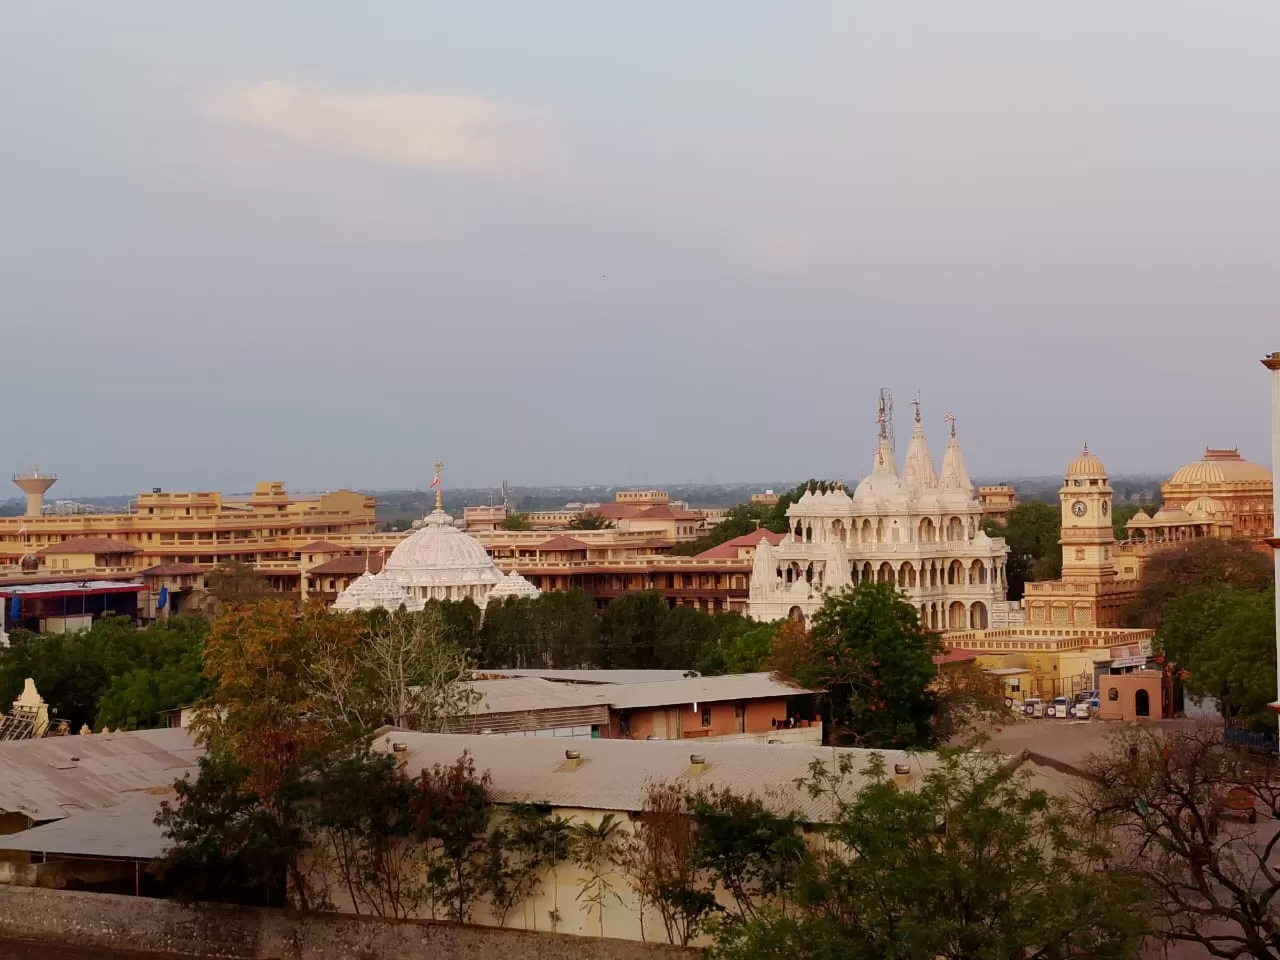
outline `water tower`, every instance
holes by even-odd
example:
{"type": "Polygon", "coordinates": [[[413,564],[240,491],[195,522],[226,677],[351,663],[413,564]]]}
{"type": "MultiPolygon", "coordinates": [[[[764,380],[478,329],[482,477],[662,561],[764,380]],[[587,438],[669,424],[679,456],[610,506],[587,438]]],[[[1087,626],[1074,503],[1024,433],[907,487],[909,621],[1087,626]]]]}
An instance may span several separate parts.
{"type": "Polygon", "coordinates": [[[25,493],[27,502],[25,515],[29,517],[39,517],[42,513],[44,493],[58,480],[56,474],[42,473],[34,466],[29,473],[17,474],[12,477],[14,483],[25,493]]]}

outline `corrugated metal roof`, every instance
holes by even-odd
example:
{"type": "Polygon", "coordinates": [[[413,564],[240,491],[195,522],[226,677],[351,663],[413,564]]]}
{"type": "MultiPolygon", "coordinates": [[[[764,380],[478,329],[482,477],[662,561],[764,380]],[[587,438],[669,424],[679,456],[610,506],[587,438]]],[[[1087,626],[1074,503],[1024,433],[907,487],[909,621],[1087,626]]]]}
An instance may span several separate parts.
{"type": "Polygon", "coordinates": [[[472,712],[477,715],[603,705],[618,709],[633,709],[738,700],[785,697],[812,692],[779,675],[768,672],[627,684],[573,684],[532,677],[510,677],[501,679],[471,681],[470,687],[482,696],[472,712]]]}
{"type": "Polygon", "coordinates": [[[153,822],[163,799],[172,799],[173,793],[166,796],[148,796],[134,799],[114,807],[82,813],[0,838],[0,850],[9,850],[69,856],[152,860],[162,856],[169,845],[162,828],[153,822]]]}
{"type": "Polygon", "coordinates": [[[401,756],[412,774],[437,765],[449,765],[465,752],[471,753],[478,773],[488,772],[492,779],[490,791],[498,803],[528,802],[563,807],[639,812],[652,785],[666,781],[690,788],[727,788],[741,795],[753,795],[779,813],[796,812],[809,823],[830,819],[833,809],[830,797],[813,798],[794,782],[807,777],[815,759],[834,769],[841,755],[848,755],[854,764],[850,788],[856,790],[872,753],[880,753],[891,773],[895,764],[909,765],[914,782],[939,763],[935,754],[911,754],[901,751],[873,751],[786,744],[749,744],[712,741],[635,741],[604,739],[513,738],[455,734],[425,734],[391,730],[378,741],[381,748],[388,749],[397,742],[406,746],[401,756]],[[582,762],[574,769],[566,769],[565,748],[578,751],[582,762]],[[705,770],[692,776],[690,758],[694,753],[705,758],[705,770]]]}
{"type": "Polygon", "coordinates": [[[171,788],[174,781],[193,771],[204,748],[197,745],[190,731],[181,727],[154,730],[48,738],[0,743],[0,812],[21,813],[38,822],[60,819],[80,812],[114,807],[145,792],[171,788]]]}
{"type": "Polygon", "coordinates": [[[616,684],[621,683],[640,683],[683,679],[689,671],[675,670],[580,669],[486,669],[476,672],[487,676],[492,675],[519,677],[534,677],[578,683],[616,684]]]}
{"type": "Polygon", "coordinates": [[[732,700],[785,697],[813,692],[778,674],[764,673],[751,673],[710,677],[694,677],[671,681],[640,684],[619,685],[609,689],[610,703],[617,709],[630,709],[681,704],[704,703],[732,700]]]}

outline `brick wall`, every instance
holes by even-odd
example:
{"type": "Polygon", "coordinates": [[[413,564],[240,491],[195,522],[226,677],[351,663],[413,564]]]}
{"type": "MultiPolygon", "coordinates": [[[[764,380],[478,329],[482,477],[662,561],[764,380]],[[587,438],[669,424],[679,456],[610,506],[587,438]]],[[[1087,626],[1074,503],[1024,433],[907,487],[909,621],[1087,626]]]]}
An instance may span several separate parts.
{"type": "Polygon", "coordinates": [[[392,922],[322,914],[300,915],[283,911],[216,906],[184,907],[170,901],[22,887],[0,887],[0,938],[28,939],[124,950],[246,960],[340,960],[392,957],[402,960],[570,960],[696,960],[702,951],[656,944],[427,922],[392,922]]]}

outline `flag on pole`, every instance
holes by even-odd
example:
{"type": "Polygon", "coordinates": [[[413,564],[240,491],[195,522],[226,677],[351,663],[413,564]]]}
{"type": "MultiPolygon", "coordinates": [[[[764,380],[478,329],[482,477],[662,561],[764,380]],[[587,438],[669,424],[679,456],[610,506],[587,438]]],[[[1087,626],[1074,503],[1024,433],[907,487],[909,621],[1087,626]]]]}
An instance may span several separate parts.
{"type": "Polygon", "coordinates": [[[428,489],[434,489],[439,485],[440,481],[440,474],[438,470],[437,470],[431,483],[429,484],[428,489]]]}

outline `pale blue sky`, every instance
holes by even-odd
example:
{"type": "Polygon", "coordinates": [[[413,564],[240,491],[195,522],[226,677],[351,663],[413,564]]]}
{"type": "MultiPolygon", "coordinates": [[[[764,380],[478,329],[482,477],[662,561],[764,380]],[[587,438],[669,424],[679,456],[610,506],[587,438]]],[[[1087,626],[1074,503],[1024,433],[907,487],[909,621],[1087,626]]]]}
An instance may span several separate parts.
{"type": "Polygon", "coordinates": [[[0,319],[6,472],[37,461],[81,494],[192,486],[242,489],[268,476],[301,488],[417,485],[441,456],[453,483],[673,482],[859,474],[871,462],[876,388],[894,387],[902,422],[919,387],[935,455],[942,453],[945,411],[955,410],[971,471],[985,476],[1056,473],[1087,440],[1115,472],[1171,469],[1213,443],[1268,462],[1268,379],[1257,358],[1280,345],[1277,304],[1280,141],[1280,5],[1272,0],[1030,3],[1024,0],[663,3],[78,2],[0,0],[0,319]]]}

